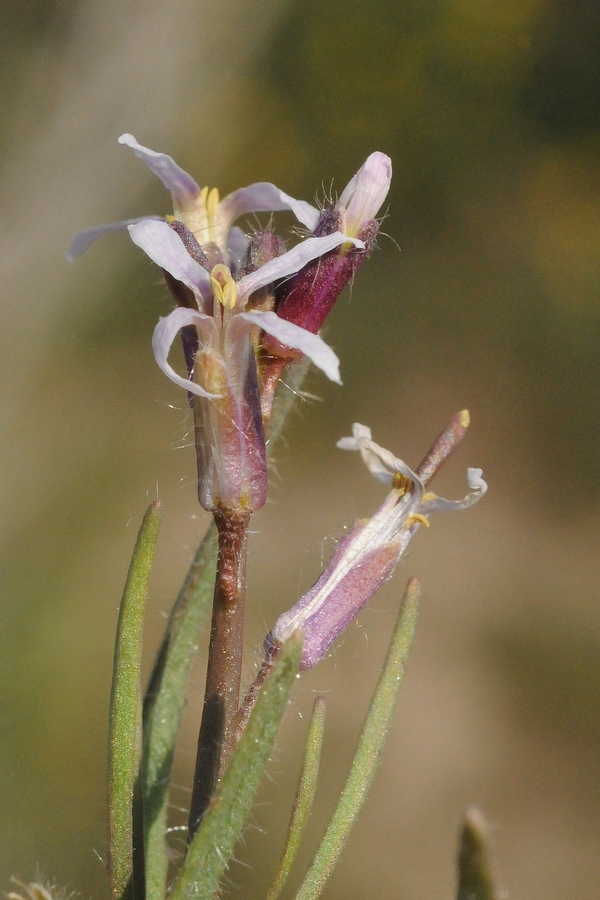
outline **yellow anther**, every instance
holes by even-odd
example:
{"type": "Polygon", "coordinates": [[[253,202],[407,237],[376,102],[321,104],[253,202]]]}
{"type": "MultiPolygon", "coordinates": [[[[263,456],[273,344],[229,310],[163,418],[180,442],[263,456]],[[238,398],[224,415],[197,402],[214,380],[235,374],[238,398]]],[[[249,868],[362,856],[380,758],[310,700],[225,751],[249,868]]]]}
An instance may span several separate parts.
{"type": "Polygon", "coordinates": [[[405,525],[409,526],[412,524],[419,523],[423,524],[427,527],[430,527],[430,524],[427,518],[423,515],[418,513],[414,513],[408,517],[405,521],[405,525]]]}
{"type": "Polygon", "coordinates": [[[467,428],[470,423],[470,415],[468,410],[464,410],[459,413],[459,420],[460,424],[463,428],[467,428]]]}
{"type": "Polygon", "coordinates": [[[438,499],[438,495],[433,492],[428,492],[423,495],[421,502],[423,502],[431,500],[438,499]]]}
{"type": "Polygon", "coordinates": [[[220,202],[219,192],[217,188],[212,188],[205,199],[206,208],[209,221],[214,218],[215,213],[218,206],[220,202]]]}
{"type": "Polygon", "coordinates": [[[222,264],[218,264],[212,270],[210,274],[211,284],[213,295],[221,304],[225,308],[233,309],[236,305],[237,291],[235,282],[228,267],[222,264]]]}
{"type": "Polygon", "coordinates": [[[400,497],[411,491],[413,486],[413,482],[401,472],[394,472],[392,479],[392,488],[400,493],[400,497]]]}
{"type": "Polygon", "coordinates": [[[167,215],[165,216],[165,220],[167,223],[171,223],[175,221],[176,221],[176,217],[172,215],[167,215]]]}
{"type": "Polygon", "coordinates": [[[207,186],[201,189],[199,200],[200,204],[204,210],[206,210],[207,204],[207,199],[209,190],[207,186]]]}

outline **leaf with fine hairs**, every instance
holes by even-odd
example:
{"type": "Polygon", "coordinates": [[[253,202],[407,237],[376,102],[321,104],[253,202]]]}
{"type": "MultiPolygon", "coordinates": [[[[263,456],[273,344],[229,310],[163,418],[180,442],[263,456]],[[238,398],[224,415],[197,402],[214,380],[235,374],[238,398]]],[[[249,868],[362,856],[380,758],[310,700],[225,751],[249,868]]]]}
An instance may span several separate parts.
{"type": "Polygon", "coordinates": [[[143,806],[139,780],[141,753],[141,731],[142,713],[141,690],[141,666],[143,622],[148,593],[148,583],[153,561],[162,504],[157,500],[149,506],[139,531],[120,607],[114,656],[109,725],[109,759],[108,766],[109,788],[109,872],[112,900],[133,900],[134,893],[143,896],[144,879],[142,826],[143,806]]]}

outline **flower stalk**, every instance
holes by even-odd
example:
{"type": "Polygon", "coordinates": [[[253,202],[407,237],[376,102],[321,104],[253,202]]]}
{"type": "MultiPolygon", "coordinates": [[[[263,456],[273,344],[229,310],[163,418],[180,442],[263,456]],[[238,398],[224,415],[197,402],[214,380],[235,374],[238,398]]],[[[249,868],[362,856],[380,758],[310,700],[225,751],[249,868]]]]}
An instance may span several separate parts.
{"type": "Polygon", "coordinates": [[[200,730],[188,825],[189,838],[192,839],[204,815],[235,745],[235,721],[238,710],[242,667],[247,541],[251,513],[218,508],[214,513],[219,543],[204,704],[200,730]]]}

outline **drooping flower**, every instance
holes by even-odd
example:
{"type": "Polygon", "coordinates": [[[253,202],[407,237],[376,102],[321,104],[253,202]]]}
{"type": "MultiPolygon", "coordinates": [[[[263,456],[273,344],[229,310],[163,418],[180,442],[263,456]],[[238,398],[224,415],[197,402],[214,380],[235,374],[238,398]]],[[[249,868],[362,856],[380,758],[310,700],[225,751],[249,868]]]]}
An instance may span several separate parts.
{"type": "Polygon", "coordinates": [[[322,237],[309,238],[236,281],[227,265],[219,262],[209,271],[192,257],[179,234],[165,222],[147,219],[128,227],[131,238],[150,258],[194,296],[195,308],[181,306],[159,321],[153,336],[153,349],[158,365],[169,378],[195,396],[200,503],[207,509],[223,508],[255,510],[266,500],[266,475],[265,442],[261,413],[254,344],[250,337],[254,326],[304,354],[333,381],[340,382],[338,357],[318,336],[292,323],[280,319],[274,311],[245,310],[249,297],[261,288],[293,273],[312,260],[349,241],[361,247],[360,240],[338,232],[322,237]],[[197,342],[190,378],[179,375],[167,360],[176,334],[190,326],[196,328],[197,342]]]}
{"type": "Polygon", "coordinates": [[[368,469],[377,479],[392,488],[383,504],[370,519],[358,520],[337,546],[328,566],[313,587],[287,612],[280,617],[267,638],[267,645],[284,641],[300,628],[304,636],[301,669],[309,669],[324,657],[332,643],[394,571],[415,532],[421,524],[429,525],[428,517],[432,512],[464,509],[476,502],[488,490],[480,469],[468,468],[468,481],[471,492],[461,501],[446,500],[428,492],[419,477],[401,460],[372,440],[370,428],[356,423],[353,427],[353,436],[341,439],[337,446],[343,449],[359,451],[368,469]]]}

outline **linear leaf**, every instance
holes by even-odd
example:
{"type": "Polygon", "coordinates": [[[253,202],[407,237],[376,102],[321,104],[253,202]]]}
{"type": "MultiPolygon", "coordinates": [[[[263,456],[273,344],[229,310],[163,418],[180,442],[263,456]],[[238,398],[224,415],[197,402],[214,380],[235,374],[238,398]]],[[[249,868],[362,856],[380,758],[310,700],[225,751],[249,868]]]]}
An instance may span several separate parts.
{"type": "Polygon", "coordinates": [[[143,897],[143,855],[140,863],[134,849],[143,846],[139,839],[143,814],[139,780],[141,753],[141,665],[143,622],[148,590],[148,582],[154,557],[161,507],[158,499],[149,506],[139,531],[120,607],[114,658],[109,725],[109,871],[112,900],[130,900],[143,897]]]}
{"type": "Polygon", "coordinates": [[[143,778],[145,813],[146,888],[148,900],[164,900],[166,892],[168,861],[165,837],[167,825],[168,794],[175,744],[185,705],[187,680],[203,627],[207,621],[214,587],[218,545],[215,527],[212,523],[196,554],[180,593],[173,607],[149,683],[144,702],[143,778]]]}
{"type": "Polygon", "coordinates": [[[408,584],[399,613],[384,666],[360,735],[357,751],[352,762],[349,775],[335,810],[315,856],[296,895],[294,900],[312,900],[320,895],[341,853],[366,797],[377,767],[390,724],[393,711],[402,682],[415,630],[420,594],[420,585],[416,579],[411,579],[408,584]]]}
{"type": "Polygon", "coordinates": [[[249,812],[254,795],[267,762],[299,667],[302,642],[301,635],[297,634],[284,643],[276,663],[265,683],[242,736],[232,755],[226,771],[209,808],[189,847],[184,867],[174,887],[170,900],[210,900],[217,890],[221,878],[230,860],[249,812]]]}
{"type": "Polygon", "coordinates": [[[298,851],[302,836],[313,806],[317,783],[324,732],[326,703],[324,697],[318,696],[315,700],[306,742],[301,771],[282,857],[272,885],[267,894],[267,900],[277,900],[286,882],[298,851]]]}

